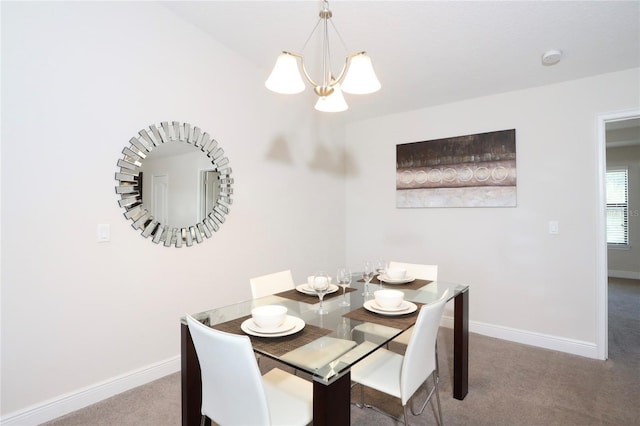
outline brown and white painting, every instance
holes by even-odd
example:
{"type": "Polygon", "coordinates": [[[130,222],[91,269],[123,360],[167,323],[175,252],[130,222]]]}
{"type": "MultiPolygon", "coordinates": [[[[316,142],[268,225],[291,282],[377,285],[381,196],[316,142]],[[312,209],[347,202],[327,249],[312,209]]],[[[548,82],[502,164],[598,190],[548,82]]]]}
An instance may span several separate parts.
{"type": "Polygon", "coordinates": [[[506,130],[396,145],[396,207],[401,208],[444,207],[516,207],[516,156],[515,129],[506,130]]]}

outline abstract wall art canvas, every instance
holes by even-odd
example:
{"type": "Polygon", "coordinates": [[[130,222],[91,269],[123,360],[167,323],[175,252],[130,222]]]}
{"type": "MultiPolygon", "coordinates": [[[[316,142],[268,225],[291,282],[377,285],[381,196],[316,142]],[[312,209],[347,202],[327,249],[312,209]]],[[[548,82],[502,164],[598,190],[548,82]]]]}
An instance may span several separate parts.
{"type": "Polygon", "coordinates": [[[516,207],[516,146],[515,129],[505,130],[433,140],[401,144],[396,145],[396,207],[401,208],[444,207],[516,207]]]}

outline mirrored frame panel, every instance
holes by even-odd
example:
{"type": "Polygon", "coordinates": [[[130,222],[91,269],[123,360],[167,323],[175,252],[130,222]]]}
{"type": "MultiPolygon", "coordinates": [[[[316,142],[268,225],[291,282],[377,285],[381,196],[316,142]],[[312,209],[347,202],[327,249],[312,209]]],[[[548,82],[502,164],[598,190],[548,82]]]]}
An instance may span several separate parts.
{"type": "Polygon", "coordinates": [[[118,183],[115,189],[120,198],[117,204],[125,210],[124,217],[132,222],[130,226],[140,231],[142,236],[167,247],[190,247],[195,242],[200,243],[217,232],[229,213],[232,202],[233,188],[232,170],[222,148],[209,134],[190,124],[175,121],[171,122],[161,122],[159,126],[154,124],[138,132],[138,136],[132,137],[122,152],[123,156],[117,163],[119,170],[114,176],[118,183]],[[204,215],[202,220],[191,225],[178,227],[157,220],[149,206],[143,204],[141,175],[145,160],[154,149],[169,143],[182,143],[197,148],[211,163],[218,176],[216,198],[210,210],[204,215]]]}

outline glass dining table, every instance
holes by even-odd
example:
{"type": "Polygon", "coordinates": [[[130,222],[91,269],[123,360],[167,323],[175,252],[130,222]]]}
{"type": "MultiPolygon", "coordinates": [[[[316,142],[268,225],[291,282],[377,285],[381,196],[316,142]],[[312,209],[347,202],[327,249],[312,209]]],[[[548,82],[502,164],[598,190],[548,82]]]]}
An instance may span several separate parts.
{"type": "MultiPolygon", "coordinates": [[[[460,284],[416,279],[402,284],[379,283],[375,277],[368,285],[354,277],[354,282],[347,288],[346,299],[351,306],[342,306],[343,298],[342,289],[326,295],[323,303],[326,314],[319,314],[319,299],[302,285],[287,291],[194,314],[193,317],[212,328],[232,333],[248,335],[256,353],[275,360],[309,375],[313,382],[313,425],[349,425],[351,388],[350,368],[401,334],[415,323],[419,307],[445,297],[454,304],[453,379],[453,397],[462,401],[468,393],[468,322],[469,286],[460,284]],[[286,306],[292,326],[279,333],[263,334],[249,327],[252,307],[274,304],[286,306]],[[406,303],[399,313],[379,310],[373,302],[373,292],[381,287],[403,290],[406,303]]],[[[181,318],[181,329],[182,425],[200,425],[201,383],[199,363],[185,319],[181,318]]]]}

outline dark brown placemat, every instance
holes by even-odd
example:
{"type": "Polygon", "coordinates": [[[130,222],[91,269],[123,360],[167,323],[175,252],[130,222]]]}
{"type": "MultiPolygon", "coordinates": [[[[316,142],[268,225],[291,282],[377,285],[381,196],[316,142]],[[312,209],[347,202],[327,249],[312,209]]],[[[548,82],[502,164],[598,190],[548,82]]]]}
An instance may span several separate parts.
{"type": "Polygon", "coordinates": [[[213,325],[211,327],[218,330],[235,334],[246,335],[250,338],[252,345],[256,350],[271,354],[278,357],[283,355],[293,350],[312,342],[332,332],[331,330],[322,328],[308,324],[300,331],[292,335],[279,337],[259,337],[246,334],[241,328],[242,323],[252,316],[249,315],[222,323],[213,325]]]}
{"type": "MultiPolygon", "coordinates": [[[[293,290],[289,290],[275,294],[275,295],[295,301],[308,303],[312,304],[319,303],[319,299],[317,295],[310,295],[299,291],[295,289],[291,289],[293,290]]],[[[342,292],[340,288],[335,293],[327,294],[323,297],[325,301],[336,297],[342,297],[342,292]]],[[[346,288],[346,293],[348,293],[357,290],[354,288],[346,288]]]]}
{"type": "Polygon", "coordinates": [[[390,327],[401,329],[406,329],[413,325],[415,322],[420,309],[423,304],[412,302],[416,304],[418,308],[414,313],[397,316],[389,316],[377,314],[369,311],[363,307],[358,308],[343,315],[345,317],[356,320],[366,322],[374,323],[390,327]]]}
{"type": "MultiPolygon", "coordinates": [[[[404,284],[396,284],[382,283],[388,287],[398,287],[399,289],[403,289],[416,290],[420,288],[433,282],[432,280],[415,279],[414,281],[404,284]]],[[[378,284],[381,282],[375,276],[369,284],[378,284]]],[[[365,282],[361,278],[358,282],[365,282]]]]}

